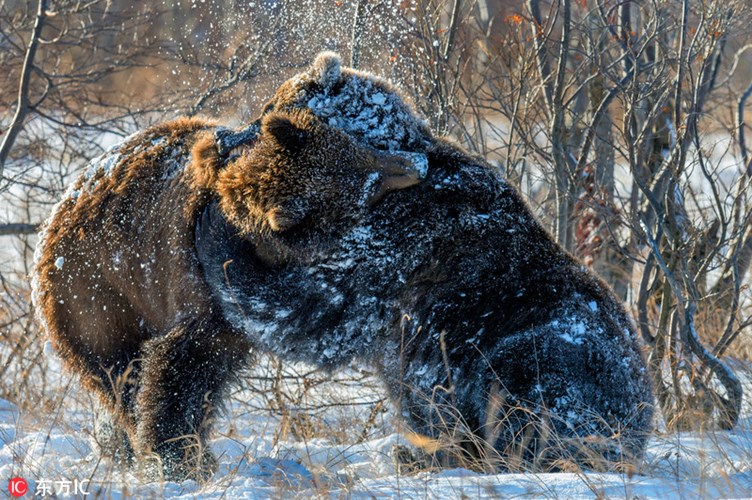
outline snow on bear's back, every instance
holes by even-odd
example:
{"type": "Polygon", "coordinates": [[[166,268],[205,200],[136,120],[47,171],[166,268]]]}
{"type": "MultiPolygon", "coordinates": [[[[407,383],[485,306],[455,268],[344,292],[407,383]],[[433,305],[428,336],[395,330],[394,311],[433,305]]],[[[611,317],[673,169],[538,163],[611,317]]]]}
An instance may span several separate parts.
{"type": "Polygon", "coordinates": [[[425,122],[389,82],[373,75],[342,67],[339,56],[330,52],[320,53],[310,68],[287,81],[277,92],[272,102],[276,109],[291,108],[308,108],[322,121],[345,132],[360,143],[381,150],[396,151],[400,150],[423,151],[429,143],[431,135],[425,122]]]}

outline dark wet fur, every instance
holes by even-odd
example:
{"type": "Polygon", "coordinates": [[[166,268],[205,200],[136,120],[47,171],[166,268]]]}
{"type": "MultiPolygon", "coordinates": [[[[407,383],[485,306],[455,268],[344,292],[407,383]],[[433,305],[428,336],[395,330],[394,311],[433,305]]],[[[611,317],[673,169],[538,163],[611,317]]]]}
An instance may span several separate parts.
{"type": "Polygon", "coordinates": [[[214,205],[206,209],[196,245],[207,280],[230,322],[262,347],[284,358],[332,369],[358,358],[374,364],[413,431],[435,439],[477,437],[474,446],[488,439],[502,463],[511,453],[555,471],[567,461],[594,468],[610,468],[622,461],[633,462],[640,459],[651,427],[652,395],[636,334],[624,309],[608,287],[561,248],[548,235],[515,190],[498,177],[491,167],[444,141],[436,140],[425,149],[429,159],[429,177],[418,186],[391,194],[370,211],[351,214],[356,223],[334,235],[313,219],[289,234],[259,236],[255,241],[235,237],[237,231],[214,205]],[[276,266],[259,266],[258,247],[286,254],[287,258],[276,266]]]}

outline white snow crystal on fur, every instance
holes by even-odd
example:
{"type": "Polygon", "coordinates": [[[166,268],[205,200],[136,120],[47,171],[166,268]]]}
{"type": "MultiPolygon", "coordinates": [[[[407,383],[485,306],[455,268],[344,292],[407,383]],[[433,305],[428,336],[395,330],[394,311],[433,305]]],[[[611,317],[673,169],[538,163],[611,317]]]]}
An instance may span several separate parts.
{"type": "Polygon", "coordinates": [[[61,270],[63,268],[64,262],[65,260],[63,256],[59,256],[55,261],[55,267],[59,270],[61,270]]]}
{"type": "Polygon", "coordinates": [[[400,104],[394,95],[386,96],[377,89],[369,79],[350,78],[336,95],[328,95],[328,91],[322,96],[315,96],[308,101],[308,106],[318,118],[368,144],[378,148],[392,151],[400,149],[405,140],[409,140],[410,129],[404,123],[412,120],[403,112],[393,110],[400,104]]]}
{"type": "Polygon", "coordinates": [[[428,160],[426,154],[404,151],[399,151],[398,154],[402,157],[406,159],[411,162],[413,168],[418,175],[419,178],[423,179],[427,176],[428,170],[428,160]]]}
{"type": "Polygon", "coordinates": [[[43,352],[45,356],[50,357],[55,355],[55,352],[51,341],[47,340],[44,344],[43,352]]]}
{"type": "MultiPolygon", "coordinates": [[[[582,345],[584,341],[584,337],[586,333],[586,326],[584,322],[573,317],[568,318],[571,322],[565,323],[566,330],[559,334],[559,337],[566,342],[577,345],[582,345]]],[[[550,323],[553,327],[559,326],[559,322],[555,321],[550,323]]]]}

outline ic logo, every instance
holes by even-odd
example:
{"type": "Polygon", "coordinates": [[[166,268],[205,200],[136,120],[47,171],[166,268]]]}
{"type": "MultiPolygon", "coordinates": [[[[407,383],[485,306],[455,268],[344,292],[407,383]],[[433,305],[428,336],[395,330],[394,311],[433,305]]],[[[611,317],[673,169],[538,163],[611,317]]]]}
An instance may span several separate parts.
{"type": "Polygon", "coordinates": [[[10,480],[8,484],[8,488],[11,496],[16,497],[20,497],[24,495],[28,492],[28,485],[26,480],[19,477],[17,477],[10,480]]]}

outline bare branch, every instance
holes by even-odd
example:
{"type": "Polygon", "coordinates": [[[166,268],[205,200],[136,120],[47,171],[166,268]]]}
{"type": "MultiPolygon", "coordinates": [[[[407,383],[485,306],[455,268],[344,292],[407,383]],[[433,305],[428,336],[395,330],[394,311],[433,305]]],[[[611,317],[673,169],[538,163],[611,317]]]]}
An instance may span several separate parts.
{"type": "Polygon", "coordinates": [[[533,41],[535,46],[536,61],[541,83],[543,87],[547,105],[547,109],[551,110],[553,103],[553,93],[551,81],[551,72],[550,65],[546,51],[543,24],[540,8],[540,4],[538,0],[529,0],[528,5],[532,18],[533,41]]]}
{"type": "Polygon", "coordinates": [[[17,137],[23,126],[24,120],[32,109],[30,105],[29,95],[31,75],[34,67],[34,61],[41,34],[42,29],[45,23],[46,15],[47,0],[39,0],[35,23],[27,49],[22,69],[21,78],[19,84],[16,112],[0,146],[0,178],[2,178],[4,167],[9,153],[17,137]]]}
{"type": "Polygon", "coordinates": [[[40,225],[38,224],[16,223],[10,223],[6,224],[0,224],[0,236],[15,235],[22,235],[35,234],[38,232],[40,225]]]}
{"type": "Polygon", "coordinates": [[[752,159],[750,159],[746,143],[746,139],[744,113],[746,102],[752,94],[752,85],[751,83],[742,94],[738,102],[737,117],[737,121],[738,141],[747,176],[752,176],[752,159]]]}
{"type": "Polygon", "coordinates": [[[454,0],[446,41],[442,54],[443,59],[446,61],[449,57],[453,48],[454,42],[459,25],[459,17],[462,0],[454,0]]]}

